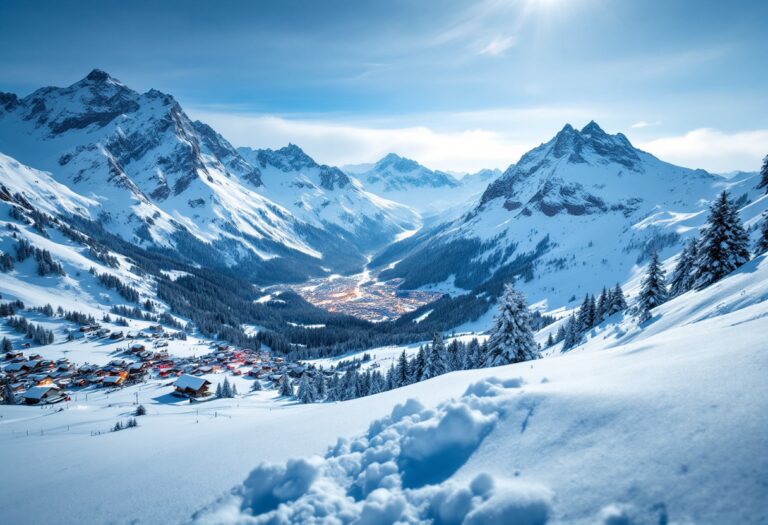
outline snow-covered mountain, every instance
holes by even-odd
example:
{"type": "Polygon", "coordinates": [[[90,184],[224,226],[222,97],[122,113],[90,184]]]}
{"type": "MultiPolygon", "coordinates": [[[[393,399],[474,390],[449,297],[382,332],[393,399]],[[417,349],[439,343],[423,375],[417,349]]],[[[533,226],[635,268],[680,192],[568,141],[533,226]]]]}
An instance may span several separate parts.
{"type": "Polygon", "coordinates": [[[377,229],[382,244],[409,227],[409,216],[393,204],[369,197],[365,218],[350,218],[341,191],[349,185],[350,200],[364,200],[363,193],[345,182],[346,178],[339,170],[319,170],[331,178],[318,184],[326,191],[338,190],[338,199],[319,199],[311,204],[329,207],[324,216],[334,216],[338,228],[325,229],[322,221],[305,212],[300,218],[262,194],[272,192],[263,182],[261,170],[244,159],[238,151],[208,125],[190,120],[172,96],[153,90],[139,94],[101,70],[94,70],[85,78],[65,88],[45,87],[22,99],[10,93],[0,95],[0,150],[25,164],[51,173],[55,180],[84,197],[99,204],[90,208],[91,217],[127,240],[141,246],[171,249],[189,260],[203,264],[223,264],[242,267],[252,277],[262,280],[293,280],[324,273],[329,269],[343,272],[359,268],[364,261],[363,250],[372,243],[370,230],[377,229]],[[361,239],[351,233],[362,227],[361,239]],[[349,227],[340,226],[348,218],[349,227]]]}
{"type": "Polygon", "coordinates": [[[352,168],[350,173],[359,179],[369,191],[380,196],[411,207],[423,215],[433,215],[467,200],[467,195],[459,191],[462,186],[461,182],[448,173],[429,169],[415,161],[390,153],[371,166],[365,166],[361,169],[352,168]]]}
{"type": "Polygon", "coordinates": [[[300,220],[324,229],[338,229],[353,237],[364,249],[377,248],[403,232],[414,229],[419,225],[419,216],[408,207],[376,196],[364,190],[363,186],[336,167],[318,164],[300,148],[292,143],[285,147],[277,150],[266,149],[238,148],[238,153],[260,172],[262,185],[259,192],[288,210],[300,220]]]}
{"type": "Polygon", "coordinates": [[[593,121],[579,131],[568,124],[550,141],[530,151],[488,186],[475,207],[459,219],[444,223],[387,249],[373,263],[391,267],[381,274],[385,278],[404,277],[406,287],[432,287],[456,293],[471,289],[476,299],[494,298],[503,282],[515,276],[523,277],[521,286],[533,302],[547,301],[550,307],[564,305],[571,299],[630,278],[652,250],[661,250],[665,256],[676,252],[683,237],[695,233],[705,219],[708,202],[722,189],[730,190],[747,220],[766,206],[754,189],[757,180],[748,176],[732,179],[671,165],[635,148],[623,134],[608,135],[593,121]]]}

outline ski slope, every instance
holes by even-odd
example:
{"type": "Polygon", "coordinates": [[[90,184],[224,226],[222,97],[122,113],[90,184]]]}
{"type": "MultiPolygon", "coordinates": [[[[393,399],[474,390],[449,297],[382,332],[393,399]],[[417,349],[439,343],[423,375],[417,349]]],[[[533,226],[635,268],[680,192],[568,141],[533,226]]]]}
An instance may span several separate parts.
{"type": "MultiPolygon", "coordinates": [[[[80,395],[63,410],[0,406],[0,456],[6,479],[0,498],[0,523],[175,523],[193,520],[199,523],[313,523],[330,513],[341,523],[456,522],[456,516],[467,514],[467,523],[506,523],[510,515],[519,523],[615,524],[620,523],[766,524],[768,417],[768,356],[762,343],[768,335],[768,262],[763,255],[707,290],[685,294],[654,310],[654,318],[643,327],[627,317],[598,328],[583,346],[530,363],[453,373],[397,390],[342,403],[298,405],[275,398],[274,390],[192,405],[171,398],[168,383],[157,381],[107,394],[80,395]],[[113,433],[105,431],[132,412],[135,394],[149,411],[136,428],[113,433]]],[[[238,390],[247,392],[247,379],[238,378],[238,390]]]]}

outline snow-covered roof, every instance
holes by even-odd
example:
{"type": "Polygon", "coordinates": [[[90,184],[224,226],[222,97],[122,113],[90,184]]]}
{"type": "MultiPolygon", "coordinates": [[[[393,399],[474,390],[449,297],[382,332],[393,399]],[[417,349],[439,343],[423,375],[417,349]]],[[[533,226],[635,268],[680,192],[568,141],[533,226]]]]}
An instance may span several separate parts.
{"type": "Polygon", "coordinates": [[[210,382],[203,378],[185,374],[181,376],[175,381],[174,386],[181,389],[187,389],[198,390],[206,384],[210,384],[210,382]]]}
{"type": "Polygon", "coordinates": [[[25,392],[23,397],[29,399],[35,399],[37,400],[42,399],[51,389],[58,391],[61,389],[54,385],[47,385],[45,386],[38,386],[32,387],[25,392]]]}

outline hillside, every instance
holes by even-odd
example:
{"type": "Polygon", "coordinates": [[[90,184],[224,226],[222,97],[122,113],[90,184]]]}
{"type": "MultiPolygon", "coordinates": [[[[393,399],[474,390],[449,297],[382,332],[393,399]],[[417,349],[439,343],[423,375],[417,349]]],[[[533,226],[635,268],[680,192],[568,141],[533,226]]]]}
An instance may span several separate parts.
{"type": "Polygon", "coordinates": [[[391,522],[395,516],[433,516],[437,509],[474,509],[475,523],[494,523],[487,513],[504,508],[523,523],[765,523],[760,503],[765,493],[763,435],[768,422],[764,382],[768,361],[755,337],[768,332],[765,309],[768,263],[763,255],[710,289],[683,295],[655,310],[651,326],[634,330],[632,319],[614,319],[603,330],[607,339],[594,338],[572,352],[525,364],[453,373],[404,388],[348,402],[301,406],[275,398],[274,390],[251,394],[233,401],[217,399],[197,408],[168,400],[166,382],[158,381],[73,401],[64,411],[30,411],[25,407],[1,407],[0,450],[11,482],[2,495],[3,519],[19,524],[57,519],[60,523],[184,522],[194,514],[198,523],[246,522],[253,511],[269,512],[283,502],[270,516],[304,522],[329,510],[346,521],[391,522]],[[134,430],[92,436],[132,410],[135,393],[150,411],[134,430]],[[7,462],[10,453],[25,460],[7,462]],[[77,519],[65,509],[79,508],[77,519]],[[441,469],[425,469],[425,460],[441,469]],[[256,467],[262,460],[277,465],[256,467]],[[178,483],[192,477],[196,483],[178,483]]]}

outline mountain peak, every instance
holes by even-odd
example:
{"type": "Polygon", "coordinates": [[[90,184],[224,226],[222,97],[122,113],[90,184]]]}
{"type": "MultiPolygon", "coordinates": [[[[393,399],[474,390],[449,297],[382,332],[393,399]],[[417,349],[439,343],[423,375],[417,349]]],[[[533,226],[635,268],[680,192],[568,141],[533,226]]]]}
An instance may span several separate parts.
{"type": "Polygon", "coordinates": [[[411,159],[405,158],[393,153],[389,153],[375,164],[375,168],[378,170],[390,167],[399,172],[411,172],[423,167],[417,162],[411,159]]]}
{"type": "Polygon", "coordinates": [[[84,79],[93,82],[101,83],[111,81],[120,83],[106,72],[100,69],[96,68],[91,71],[84,79]]]}
{"type": "Polygon", "coordinates": [[[583,127],[580,133],[588,135],[604,135],[606,134],[602,128],[592,119],[587,125],[583,127]]]}

